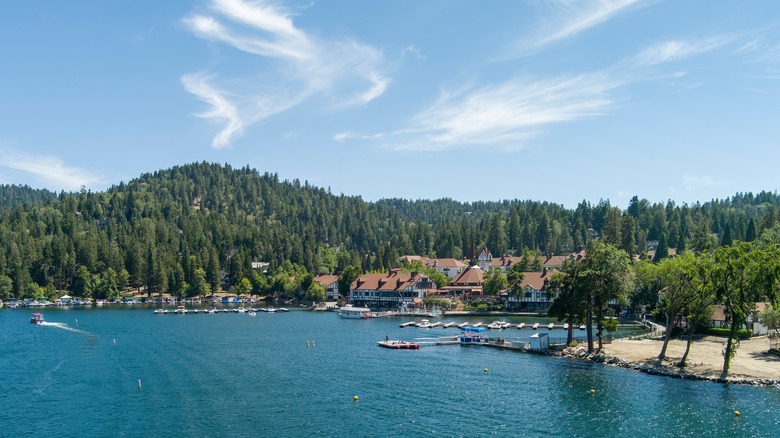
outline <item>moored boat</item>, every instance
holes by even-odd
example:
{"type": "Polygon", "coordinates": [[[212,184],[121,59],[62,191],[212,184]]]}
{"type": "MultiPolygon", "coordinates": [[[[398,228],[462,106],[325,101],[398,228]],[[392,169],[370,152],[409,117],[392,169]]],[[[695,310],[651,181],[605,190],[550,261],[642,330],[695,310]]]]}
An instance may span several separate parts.
{"type": "Polygon", "coordinates": [[[30,322],[36,324],[41,324],[44,322],[44,318],[43,314],[39,313],[33,313],[30,318],[30,322]]]}
{"type": "Polygon", "coordinates": [[[411,342],[399,340],[387,340],[383,341],[377,341],[378,346],[385,348],[392,349],[419,349],[419,344],[411,342]]]}
{"type": "Polygon", "coordinates": [[[339,311],[339,315],[341,318],[352,319],[356,319],[371,318],[371,310],[366,307],[357,307],[350,305],[344,305],[339,311]]]}

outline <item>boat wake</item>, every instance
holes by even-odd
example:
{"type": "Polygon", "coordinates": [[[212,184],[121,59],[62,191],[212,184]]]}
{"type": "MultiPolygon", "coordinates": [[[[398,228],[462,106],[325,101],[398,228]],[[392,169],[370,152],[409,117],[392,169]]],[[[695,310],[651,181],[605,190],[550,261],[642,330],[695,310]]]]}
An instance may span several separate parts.
{"type": "Polygon", "coordinates": [[[59,328],[65,330],[78,333],[82,333],[86,334],[87,332],[71,327],[69,327],[66,323],[58,322],[43,322],[39,324],[39,325],[59,328]]]}

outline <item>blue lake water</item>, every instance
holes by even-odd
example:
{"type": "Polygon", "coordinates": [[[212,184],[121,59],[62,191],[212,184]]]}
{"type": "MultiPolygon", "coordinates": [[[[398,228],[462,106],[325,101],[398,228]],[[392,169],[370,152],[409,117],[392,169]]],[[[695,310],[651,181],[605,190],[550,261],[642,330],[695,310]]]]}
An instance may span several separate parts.
{"type": "MultiPolygon", "coordinates": [[[[14,437],[31,435],[56,436],[576,436],[778,436],[780,428],[780,389],[670,379],[593,363],[477,347],[445,346],[425,347],[418,350],[385,350],[376,346],[377,340],[456,334],[454,329],[398,328],[406,319],[341,320],[335,313],[298,311],[272,314],[154,315],[151,309],[95,309],[73,310],[45,309],[46,325],[29,324],[30,310],[1,309],[0,314],[0,380],[0,436],[14,437]]],[[[497,335],[509,338],[531,335],[532,331],[506,330],[497,335]]]]}

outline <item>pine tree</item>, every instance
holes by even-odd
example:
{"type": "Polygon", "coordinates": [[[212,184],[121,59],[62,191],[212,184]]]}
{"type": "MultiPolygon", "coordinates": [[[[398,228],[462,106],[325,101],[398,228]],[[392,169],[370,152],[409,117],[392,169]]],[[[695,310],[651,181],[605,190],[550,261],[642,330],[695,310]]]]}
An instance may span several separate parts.
{"type": "Polygon", "coordinates": [[[668,247],[667,245],[665,233],[661,232],[658,245],[653,260],[656,263],[660,262],[660,261],[669,256],[668,247]]]}
{"type": "Polygon", "coordinates": [[[721,242],[721,246],[730,246],[733,242],[730,225],[726,224],[723,234],[721,242]]]}
{"type": "Polygon", "coordinates": [[[748,227],[746,233],[745,241],[747,242],[751,242],[755,241],[756,237],[756,227],[755,222],[753,218],[751,218],[748,224],[748,227]]]}

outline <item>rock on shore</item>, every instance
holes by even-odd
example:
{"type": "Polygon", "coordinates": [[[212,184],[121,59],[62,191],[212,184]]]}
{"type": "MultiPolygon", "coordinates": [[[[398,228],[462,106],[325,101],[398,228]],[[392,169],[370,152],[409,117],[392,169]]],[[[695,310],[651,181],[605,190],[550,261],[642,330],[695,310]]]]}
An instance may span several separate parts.
{"type": "Polygon", "coordinates": [[[599,352],[588,354],[587,349],[583,347],[570,347],[562,350],[561,356],[564,357],[582,360],[587,360],[628,369],[631,369],[654,375],[658,375],[682,379],[710,381],[714,382],[736,384],[743,384],[757,386],[780,386],[780,380],[760,378],[747,378],[729,377],[724,380],[716,377],[702,375],[686,372],[683,368],[666,366],[653,361],[630,361],[614,356],[599,352]]]}

